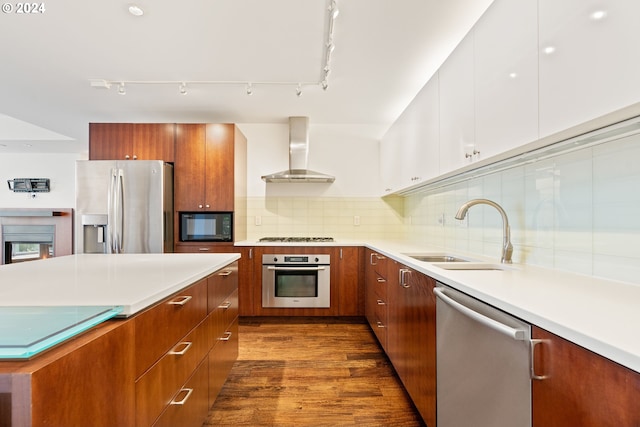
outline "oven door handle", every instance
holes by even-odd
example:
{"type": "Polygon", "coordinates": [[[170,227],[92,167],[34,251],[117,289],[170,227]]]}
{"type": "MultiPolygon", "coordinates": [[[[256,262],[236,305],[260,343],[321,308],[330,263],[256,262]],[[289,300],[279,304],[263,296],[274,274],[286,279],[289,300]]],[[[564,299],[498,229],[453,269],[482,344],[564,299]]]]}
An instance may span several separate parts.
{"type": "Polygon", "coordinates": [[[268,270],[277,271],[318,271],[325,270],[325,266],[309,267],[284,267],[272,266],[268,266],[267,268],[268,270]]]}

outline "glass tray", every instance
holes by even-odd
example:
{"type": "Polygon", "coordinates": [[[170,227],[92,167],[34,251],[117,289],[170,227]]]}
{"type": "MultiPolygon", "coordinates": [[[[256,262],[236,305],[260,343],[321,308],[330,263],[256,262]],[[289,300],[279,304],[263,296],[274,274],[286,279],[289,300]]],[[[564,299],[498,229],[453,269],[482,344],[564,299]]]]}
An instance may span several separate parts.
{"type": "Polygon", "coordinates": [[[53,306],[49,307],[29,306],[0,306],[0,359],[27,359],[92,327],[119,314],[124,309],[120,306],[53,306]]]}

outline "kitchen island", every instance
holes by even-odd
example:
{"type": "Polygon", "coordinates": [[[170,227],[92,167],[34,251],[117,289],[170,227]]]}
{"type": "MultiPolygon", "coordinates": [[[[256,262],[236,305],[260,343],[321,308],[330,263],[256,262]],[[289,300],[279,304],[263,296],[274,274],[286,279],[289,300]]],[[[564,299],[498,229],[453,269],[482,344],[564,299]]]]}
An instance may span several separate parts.
{"type": "Polygon", "coordinates": [[[166,254],[74,255],[27,263],[2,266],[0,270],[0,305],[11,308],[24,306],[59,307],[115,306],[121,309],[118,318],[105,321],[28,360],[0,361],[0,426],[77,425],[111,426],[144,425],[173,425],[179,418],[182,425],[200,425],[219,389],[237,355],[237,262],[239,254],[166,254]]]}

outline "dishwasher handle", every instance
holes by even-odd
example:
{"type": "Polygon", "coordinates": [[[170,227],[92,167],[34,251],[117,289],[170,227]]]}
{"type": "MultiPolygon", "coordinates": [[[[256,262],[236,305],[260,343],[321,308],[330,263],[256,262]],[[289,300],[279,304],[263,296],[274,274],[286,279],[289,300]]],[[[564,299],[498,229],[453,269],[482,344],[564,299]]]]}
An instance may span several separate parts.
{"type": "Polygon", "coordinates": [[[510,337],[515,340],[522,341],[528,340],[526,331],[522,329],[513,328],[479,313],[456,301],[450,297],[446,295],[443,288],[434,288],[433,291],[436,296],[453,308],[470,318],[494,330],[510,337]]]}

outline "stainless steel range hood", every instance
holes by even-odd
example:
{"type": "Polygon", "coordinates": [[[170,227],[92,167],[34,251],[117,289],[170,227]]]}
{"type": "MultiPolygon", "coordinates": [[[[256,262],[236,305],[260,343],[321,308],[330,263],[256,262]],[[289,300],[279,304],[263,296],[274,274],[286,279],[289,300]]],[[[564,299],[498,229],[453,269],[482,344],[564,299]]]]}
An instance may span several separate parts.
{"type": "Polygon", "coordinates": [[[307,168],[308,160],[309,132],[308,128],[309,122],[309,117],[289,117],[289,169],[261,177],[266,182],[278,183],[287,182],[303,182],[330,183],[334,182],[335,177],[310,170],[307,168]]]}

